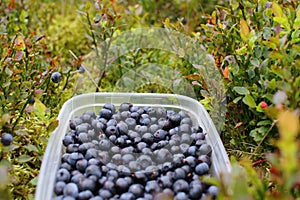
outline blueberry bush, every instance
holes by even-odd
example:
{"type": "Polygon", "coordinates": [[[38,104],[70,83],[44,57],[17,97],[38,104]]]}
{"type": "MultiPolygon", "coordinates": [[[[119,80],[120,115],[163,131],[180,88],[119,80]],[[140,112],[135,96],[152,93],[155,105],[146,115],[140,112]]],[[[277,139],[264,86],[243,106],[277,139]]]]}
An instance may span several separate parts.
{"type": "Polygon", "coordinates": [[[269,1],[265,0],[173,1],[147,1],[79,0],[62,1],[4,0],[0,2],[0,136],[0,199],[33,199],[40,167],[49,135],[58,124],[56,117],[63,103],[74,95],[89,92],[124,91],[127,82],[134,78],[144,84],[132,85],[133,91],[173,93],[173,89],[161,83],[168,81],[169,85],[185,83],[192,88],[197,98],[213,116],[215,98],[208,95],[206,79],[200,70],[196,68],[180,55],[156,49],[137,49],[115,58],[110,58],[106,53],[111,46],[110,38],[124,31],[144,27],[159,27],[185,34],[207,52],[222,76],[226,91],[227,111],[225,116],[216,116],[225,119],[224,127],[220,132],[225,147],[232,160],[231,182],[211,179],[207,180],[218,186],[220,199],[296,199],[300,197],[300,172],[298,168],[300,157],[299,135],[300,79],[299,53],[300,23],[300,6],[298,1],[288,0],[269,1]],[[150,76],[155,62],[162,66],[161,75],[168,76],[170,68],[177,73],[175,77],[150,76]],[[135,77],[129,73],[135,69],[145,77],[135,77]],[[125,75],[132,79],[122,79],[125,75]],[[241,183],[241,176],[246,180],[241,183]]]}

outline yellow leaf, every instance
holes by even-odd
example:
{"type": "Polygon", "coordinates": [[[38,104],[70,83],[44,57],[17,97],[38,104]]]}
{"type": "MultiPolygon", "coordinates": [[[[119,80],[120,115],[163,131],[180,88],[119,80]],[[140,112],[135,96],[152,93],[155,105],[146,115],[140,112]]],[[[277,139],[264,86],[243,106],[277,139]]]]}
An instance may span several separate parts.
{"type": "Polygon", "coordinates": [[[47,108],[46,107],[39,99],[35,98],[35,101],[34,106],[36,115],[41,119],[45,116],[46,110],[47,108]]]}
{"type": "Polygon", "coordinates": [[[240,33],[241,37],[244,41],[248,41],[250,33],[250,31],[246,21],[242,19],[240,21],[240,33]]]}
{"type": "Polygon", "coordinates": [[[283,12],[281,8],[277,3],[273,2],[272,3],[272,8],[273,12],[276,17],[283,17],[284,13],[283,15],[283,12]]]}
{"type": "Polygon", "coordinates": [[[298,134],[300,127],[299,117],[294,113],[290,111],[281,111],[283,112],[279,112],[278,118],[278,122],[279,132],[282,138],[289,140],[294,140],[295,138],[298,134]]]}

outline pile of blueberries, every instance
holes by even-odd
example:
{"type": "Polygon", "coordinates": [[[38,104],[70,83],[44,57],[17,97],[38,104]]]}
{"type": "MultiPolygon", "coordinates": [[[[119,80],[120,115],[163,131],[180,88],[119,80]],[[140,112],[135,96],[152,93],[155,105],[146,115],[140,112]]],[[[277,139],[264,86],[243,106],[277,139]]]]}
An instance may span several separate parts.
{"type": "Polygon", "coordinates": [[[69,200],[75,199],[82,200],[88,199],[95,200],[111,199],[132,200],[172,199],[179,200],[216,198],[218,193],[218,187],[201,181],[201,176],[209,176],[211,160],[212,147],[205,142],[205,135],[201,127],[194,125],[188,113],[181,110],[176,111],[164,108],[142,107],[136,106],[130,103],[122,103],[117,111],[113,104],[105,104],[97,116],[93,110],[87,110],[80,116],[74,117],[69,123],[70,128],[62,141],[65,149],[61,159],[61,164],[56,174],[56,180],[54,190],[56,200],[60,199],[69,200]]]}

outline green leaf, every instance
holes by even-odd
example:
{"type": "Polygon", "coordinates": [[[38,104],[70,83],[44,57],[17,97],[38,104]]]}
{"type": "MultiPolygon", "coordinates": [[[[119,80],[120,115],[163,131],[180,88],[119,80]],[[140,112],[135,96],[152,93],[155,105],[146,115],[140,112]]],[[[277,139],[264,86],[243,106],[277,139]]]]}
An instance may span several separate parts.
{"type": "Polygon", "coordinates": [[[268,40],[270,39],[271,35],[271,28],[269,27],[264,27],[263,30],[263,39],[268,40]]]}
{"type": "Polygon", "coordinates": [[[232,89],[238,93],[238,94],[243,95],[249,94],[249,92],[247,88],[243,87],[241,87],[237,86],[232,89]]]}
{"type": "Polygon", "coordinates": [[[264,120],[259,122],[258,121],[257,126],[263,126],[272,124],[273,123],[269,120],[264,120]]]}
{"type": "Polygon", "coordinates": [[[31,185],[36,186],[38,182],[38,177],[34,177],[30,182],[30,184],[33,184],[31,185]]]}
{"type": "Polygon", "coordinates": [[[238,101],[242,99],[244,97],[240,96],[238,97],[233,100],[233,104],[234,102],[235,104],[239,102],[238,101]]]}
{"type": "Polygon", "coordinates": [[[38,150],[36,146],[31,144],[29,144],[23,147],[25,148],[29,151],[30,151],[38,152],[38,150]]]}
{"type": "Polygon", "coordinates": [[[290,31],[291,29],[290,25],[288,21],[288,18],[286,17],[274,17],[273,20],[281,25],[286,29],[284,30],[290,31]]]}
{"type": "Polygon", "coordinates": [[[18,161],[22,163],[25,162],[27,162],[33,159],[34,158],[27,155],[21,155],[20,157],[19,155],[18,161]]]}
{"type": "Polygon", "coordinates": [[[256,67],[259,67],[260,65],[260,63],[258,59],[256,58],[254,58],[250,60],[250,63],[256,67]]]}
{"type": "Polygon", "coordinates": [[[54,131],[58,125],[59,123],[59,121],[55,119],[53,121],[52,119],[47,127],[47,130],[49,133],[54,131]]]}
{"type": "Polygon", "coordinates": [[[256,106],[255,100],[253,98],[250,94],[246,94],[244,98],[243,97],[243,102],[251,108],[255,108],[256,106]]]}

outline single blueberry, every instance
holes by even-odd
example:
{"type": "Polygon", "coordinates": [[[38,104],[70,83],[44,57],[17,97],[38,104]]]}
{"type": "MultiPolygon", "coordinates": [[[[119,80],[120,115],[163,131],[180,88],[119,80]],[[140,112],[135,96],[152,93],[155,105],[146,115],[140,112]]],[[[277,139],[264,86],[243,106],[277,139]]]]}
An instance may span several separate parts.
{"type": "Polygon", "coordinates": [[[51,74],[51,78],[52,82],[56,83],[60,82],[61,78],[61,74],[58,72],[54,72],[51,74]]]}

